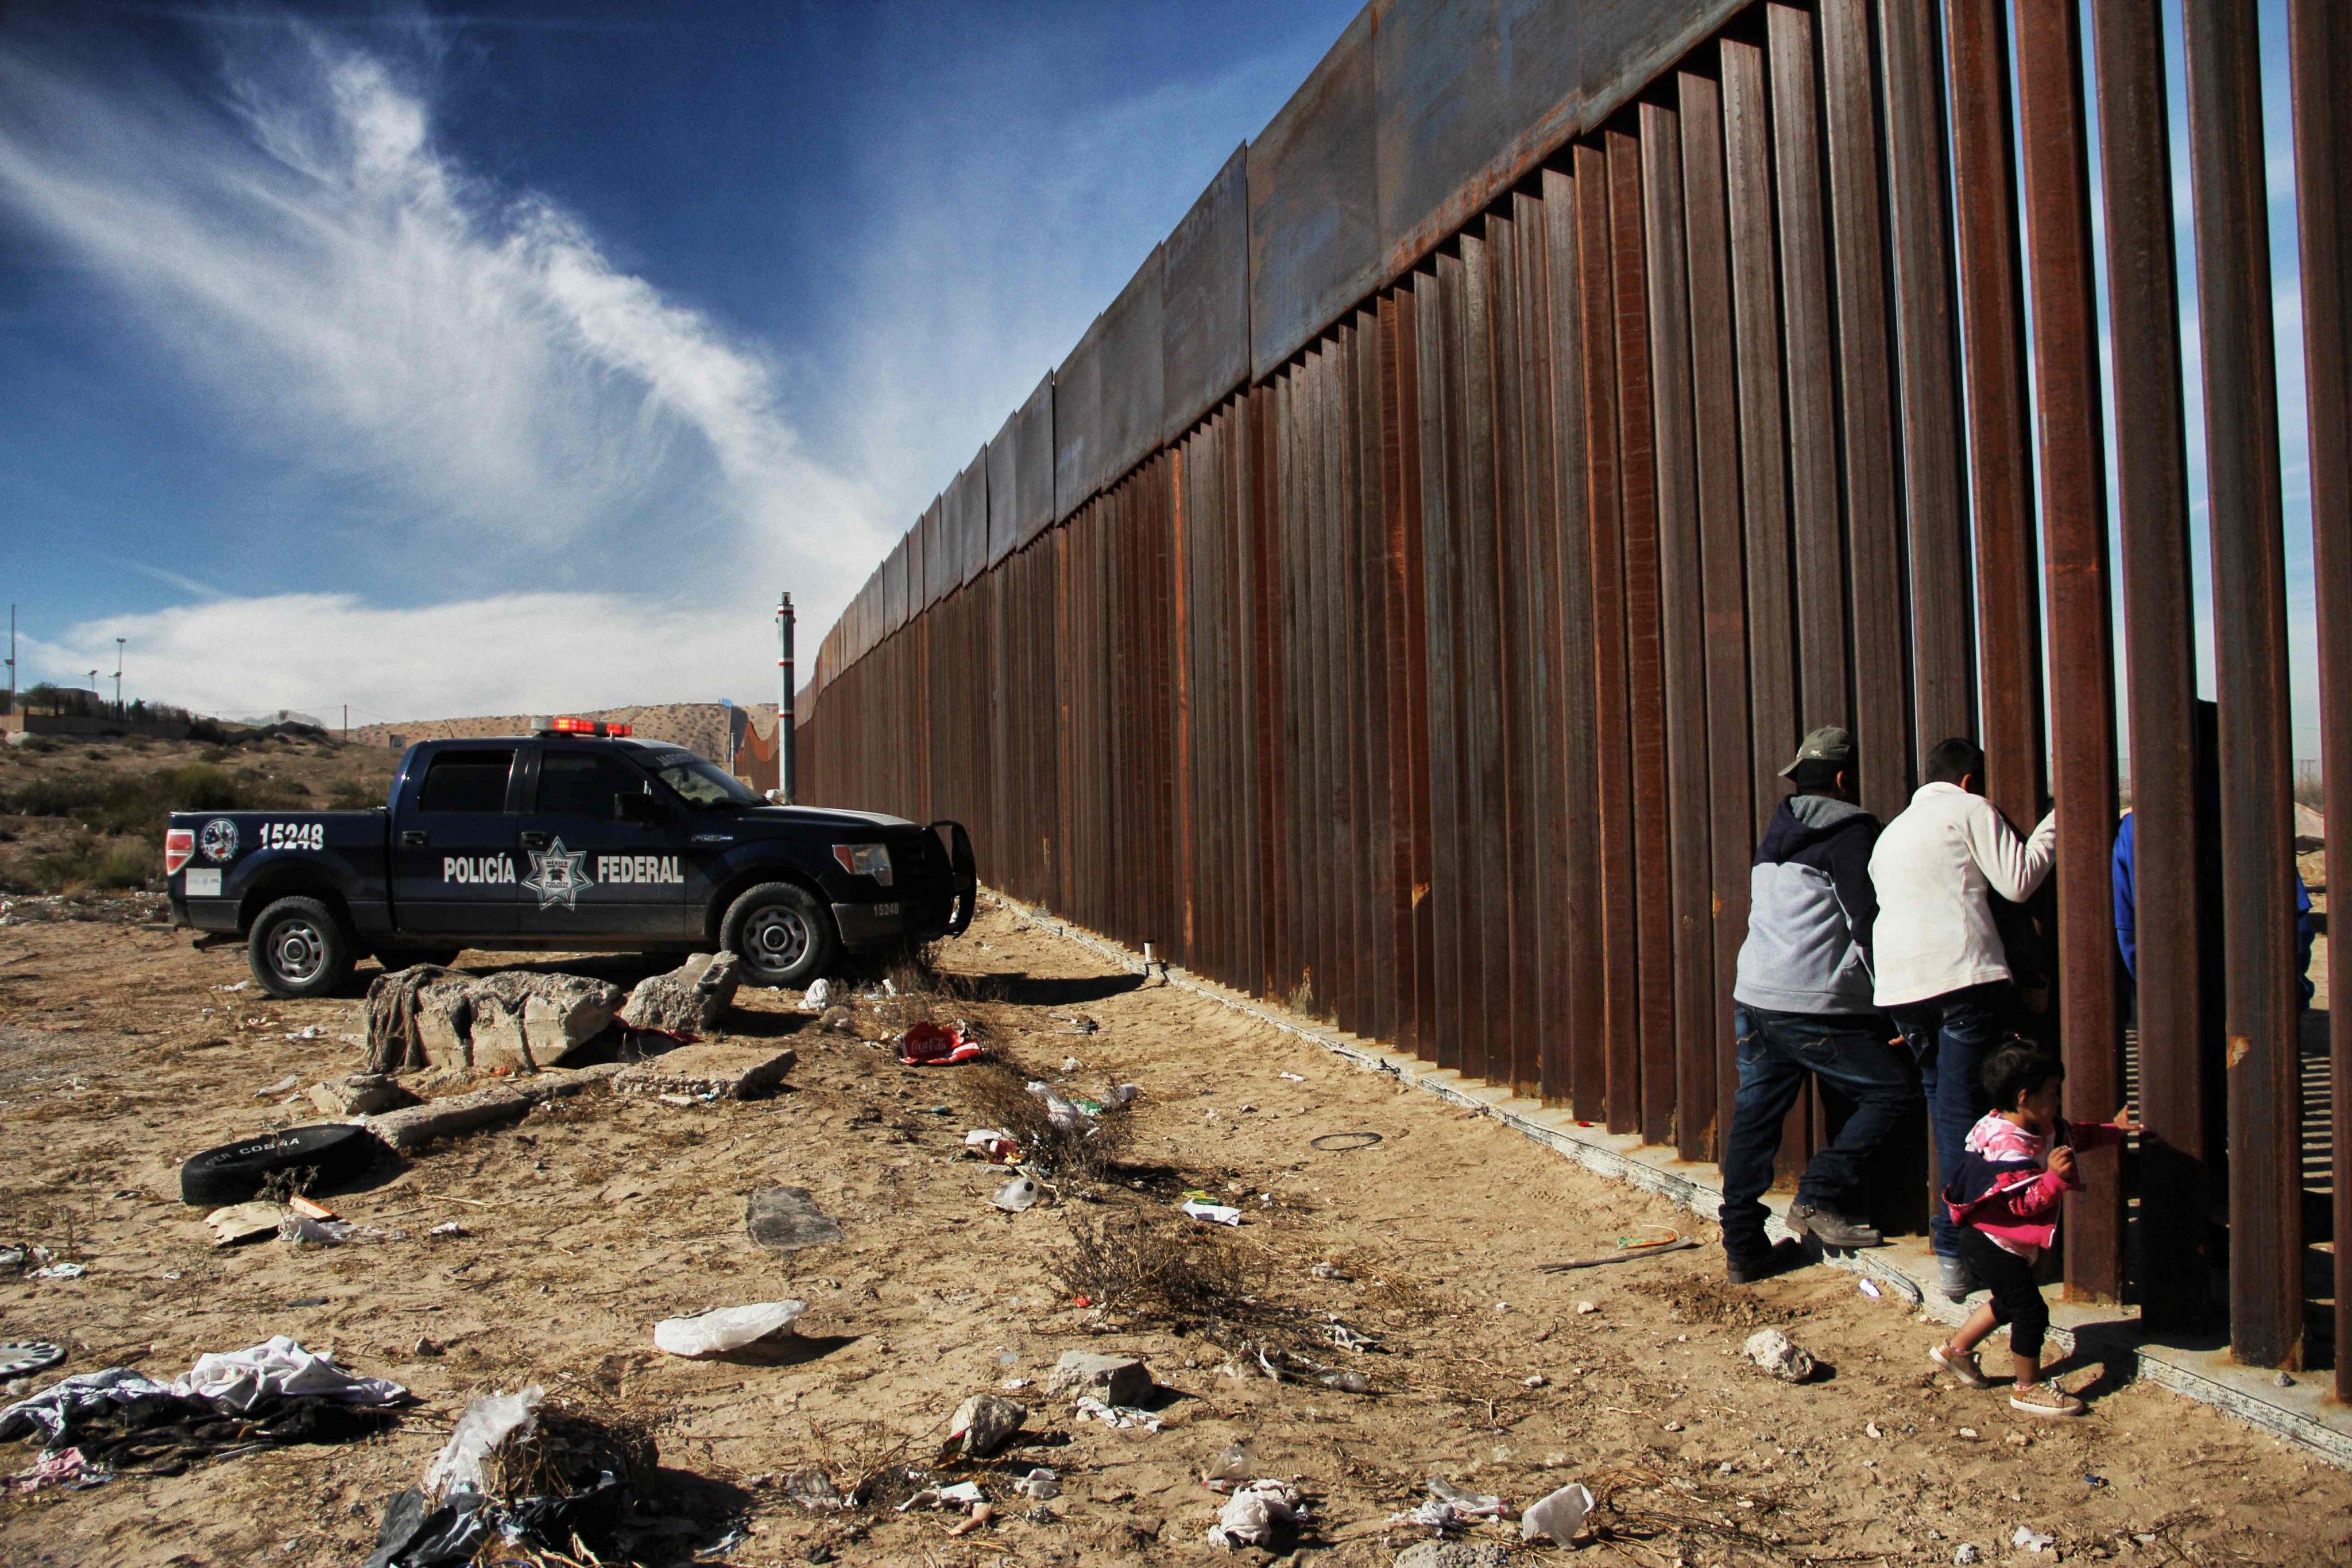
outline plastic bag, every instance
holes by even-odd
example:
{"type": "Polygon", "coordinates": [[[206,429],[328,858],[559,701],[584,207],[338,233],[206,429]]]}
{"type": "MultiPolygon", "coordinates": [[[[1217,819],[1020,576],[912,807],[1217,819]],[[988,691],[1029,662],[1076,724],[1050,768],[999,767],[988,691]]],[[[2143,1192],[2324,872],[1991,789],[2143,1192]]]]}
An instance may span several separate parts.
{"type": "Polygon", "coordinates": [[[654,1335],[656,1347],[668,1354],[689,1358],[717,1354],[741,1348],[789,1326],[806,1309],[803,1301],[789,1300],[717,1309],[696,1316],[666,1320],[656,1324],[654,1335]]]}
{"type": "Polygon", "coordinates": [[[926,1021],[915,1025],[899,1037],[898,1060],[905,1065],[950,1065],[975,1060],[982,1053],[980,1045],[966,1039],[961,1031],[926,1021]]]}
{"type": "Polygon", "coordinates": [[[1587,1518],[1595,1502],[1590,1490],[1581,1483],[1570,1483],[1527,1508],[1521,1517],[1522,1540],[1548,1540],[1565,1546],[1582,1531],[1587,1518]]]}
{"type": "Polygon", "coordinates": [[[484,1492],[483,1463],[499,1446],[513,1437],[528,1434],[535,1425],[537,1410],[545,1394],[541,1386],[534,1384],[515,1394],[498,1392],[473,1396],[461,1415],[446,1444],[427,1468],[422,1488],[428,1498],[436,1501],[456,1490],[484,1492]]]}
{"type": "Polygon", "coordinates": [[[1022,1212],[1034,1206],[1043,1193],[1037,1182],[1024,1175],[1007,1182],[992,1199],[994,1206],[1008,1212],[1022,1212]]]}

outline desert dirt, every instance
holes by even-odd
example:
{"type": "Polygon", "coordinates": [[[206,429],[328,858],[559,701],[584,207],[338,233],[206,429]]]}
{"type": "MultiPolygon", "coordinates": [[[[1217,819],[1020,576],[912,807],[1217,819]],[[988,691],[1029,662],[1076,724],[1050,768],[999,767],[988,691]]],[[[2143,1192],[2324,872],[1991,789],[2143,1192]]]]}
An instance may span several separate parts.
{"type": "MultiPolygon", "coordinates": [[[[1314,1505],[1297,1562],[1382,1565],[1429,1531],[1388,1521],[1425,1499],[1432,1474],[1519,1508],[1573,1480],[1602,1497],[1586,1561],[1633,1563],[1950,1563],[1968,1542],[1989,1563],[2038,1561],[2010,1543],[2021,1524],[2054,1540],[2058,1561],[2278,1564],[2351,1562],[2352,1479],[2209,1409],[2084,1364],[2063,1374],[2093,1405],[2078,1423],[2037,1423],[1933,1373],[1925,1354],[1940,1332],[1829,1268],[1727,1289],[1710,1226],[1202,996],[1141,979],[1003,908],[989,908],[938,963],[999,1000],[893,1003],[979,1017],[994,1049],[1082,1093],[1139,1085],[1119,1166],[1024,1214],[990,1207],[1006,1172],[962,1155],[983,1078],[961,1068],[905,1069],[876,1043],[822,1031],[789,994],[742,992],[730,1030],[796,1046],[800,1063],[773,1099],[685,1106],[593,1091],[510,1126],[440,1143],[327,1202],[383,1238],[321,1250],[274,1241],[220,1250],[177,1194],[177,1162],[205,1145],[312,1117],[256,1090],[356,1070],[354,1001],[263,1002],[241,955],[128,921],[58,918],[0,927],[0,1207],[14,1234],[88,1263],[81,1280],[0,1283],[0,1337],[61,1340],[71,1358],[31,1383],[121,1364],[169,1379],[197,1356],[286,1333],[419,1398],[384,1436],[213,1460],[177,1476],[0,1499],[0,1564],[355,1564],[368,1553],[384,1499],[417,1479],[470,1395],[531,1385],[651,1427],[664,1469],[642,1510],[677,1521],[634,1548],[640,1562],[680,1562],[742,1528],[727,1563],[1141,1563],[1273,1560],[1203,1542],[1223,1500],[1200,1483],[1202,1467],[1237,1438],[1254,1442],[1256,1474],[1294,1479],[1314,1505]],[[1381,1347],[1319,1355],[1370,1380],[1363,1396],[1265,1374],[1226,1324],[1174,1325],[1126,1306],[1077,1305],[1053,1266],[1074,1228],[1131,1211],[1229,1251],[1260,1312],[1315,1327],[1329,1313],[1381,1347]],[[784,1477],[820,1465],[844,1485],[894,1462],[983,1484],[995,1518],[966,1535],[959,1512],[810,1511],[790,1500],[784,1477]],[[1160,1384],[1159,1433],[1109,1429],[1043,1388],[1068,1349],[1139,1354],[1160,1384]],[[780,1297],[809,1303],[793,1339],[730,1362],[687,1362],[653,1348],[658,1319],[780,1297]],[[745,1235],[746,1197],[768,1183],[806,1187],[844,1228],[841,1243],[772,1254],[745,1235]],[[985,1463],[932,1463],[958,1401],[1013,1381],[1031,1415],[1014,1445],[985,1463]],[[1740,1359],[1741,1342],[1759,1325],[1780,1325],[1832,1369],[1801,1387],[1772,1381],[1740,1359]],[[1705,1240],[1699,1249],[1569,1274],[1533,1269],[1675,1228],[1705,1240]],[[1172,1216],[1184,1189],[1206,1189],[1245,1211],[1237,1232],[1172,1216]],[[1059,1472],[1062,1496],[1034,1506],[1008,1484],[1041,1464],[1059,1472]],[[1320,1153],[1314,1138],[1377,1132],[1374,1146],[1320,1153]]],[[[1530,1563],[1572,1555],[1491,1523],[1475,1531],[1530,1563]]],[[[649,963],[606,958],[567,965],[626,983],[649,963]]],[[[30,1444],[0,1448],[0,1472],[31,1464],[30,1444]]]]}

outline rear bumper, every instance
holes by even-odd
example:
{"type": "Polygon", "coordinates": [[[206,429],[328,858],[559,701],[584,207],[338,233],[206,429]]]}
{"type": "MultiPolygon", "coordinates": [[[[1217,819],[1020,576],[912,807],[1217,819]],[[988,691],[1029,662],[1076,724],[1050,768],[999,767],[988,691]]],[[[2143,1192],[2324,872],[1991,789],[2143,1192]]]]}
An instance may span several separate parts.
{"type": "Polygon", "coordinates": [[[172,924],[176,928],[186,928],[207,933],[235,933],[238,928],[238,908],[236,901],[228,899],[189,899],[175,894],[170,900],[172,924]]]}

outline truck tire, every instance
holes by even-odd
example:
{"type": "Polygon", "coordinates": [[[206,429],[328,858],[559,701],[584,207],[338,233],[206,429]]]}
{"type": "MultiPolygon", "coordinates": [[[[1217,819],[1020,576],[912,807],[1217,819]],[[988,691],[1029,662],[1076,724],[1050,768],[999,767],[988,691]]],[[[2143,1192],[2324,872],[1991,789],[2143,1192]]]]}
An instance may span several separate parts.
{"type": "Polygon", "coordinates": [[[798,884],[780,882],[755,885],[740,895],[730,907],[721,925],[721,944],[741,960],[743,980],[767,988],[803,988],[828,973],[838,953],[838,941],[829,912],[814,895],[798,884]]]}
{"type": "Polygon", "coordinates": [[[184,1204],[215,1207],[245,1201],[257,1195],[270,1177],[288,1171],[309,1171],[308,1187],[329,1187],[367,1171],[383,1151],[383,1145],[362,1127],[339,1124],[298,1126],[212,1148],[191,1157],[180,1169],[184,1204]]]}
{"type": "Polygon", "coordinates": [[[261,990],[275,998],[289,999],[332,995],[346,984],[352,966],[354,944],[336,913],[319,899],[290,895],[270,903],[252,924],[247,943],[249,967],[261,990]]]}

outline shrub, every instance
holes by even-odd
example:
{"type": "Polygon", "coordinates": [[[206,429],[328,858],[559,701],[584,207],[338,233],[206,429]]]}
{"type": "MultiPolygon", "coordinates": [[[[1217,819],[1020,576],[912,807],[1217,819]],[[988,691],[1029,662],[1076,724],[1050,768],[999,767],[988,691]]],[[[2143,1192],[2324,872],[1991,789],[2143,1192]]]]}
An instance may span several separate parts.
{"type": "Polygon", "coordinates": [[[107,841],[90,879],[97,887],[110,889],[142,887],[162,873],[161,852],[153,844],[119,837],[107,841]]]}

